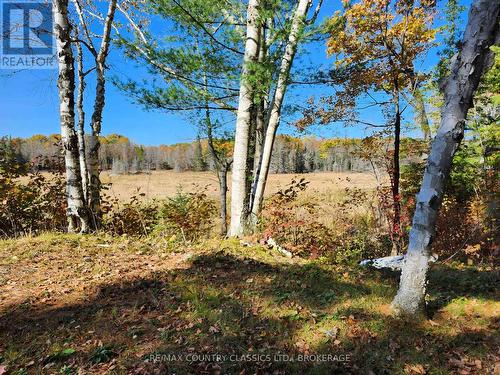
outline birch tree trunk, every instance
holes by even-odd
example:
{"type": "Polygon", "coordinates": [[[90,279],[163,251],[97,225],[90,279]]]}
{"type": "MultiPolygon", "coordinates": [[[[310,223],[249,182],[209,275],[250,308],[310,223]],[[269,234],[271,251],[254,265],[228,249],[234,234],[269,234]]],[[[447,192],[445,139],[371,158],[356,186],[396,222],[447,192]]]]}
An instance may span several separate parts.
{"type": "Polygon", "coordinates": [[[258,176],[253,187],[254,191],[254,196],[251,209],[252,221],[254,226],[261,210],[264,192],[268,176],[273,146],[280,119],[282,106],[288,82],[290,71],[300,38],[301,33],[305,24],[305,18],[313,0],[299,0],[292,19],[292,23],[286,47],[281,62],[280,70],[274,95],[269,108],[270,112],[266,131],[264,144],[261,155],[258,171],[258,176]]]}
{"type": "Polygon", "coordinates": [[[399,289],[397,294],[392,303],[395,313],[405,315],[416,315],[422,308],[424,300],[427,270],[431,243],[435,234],[435,225],[438,212],[443,196],[444,184],[449,175],[453,157],[463,137],[465,120],[468,110],[472,105],[473,95],[479,83],[490,47],[494,40],[498,41],[498,20],[500,2],[496,0],[475,0],[471,6],[461,49],[452,65],[451,73],[444,85],[444,105],[442,109],[441,123],[431,147],[420,191],[417,197],[416,208],[409,240],[409,245],[402,271],[399,289]]]}
{"type": "Polygon", "coordinates": [[[74,94],[75,86],[74,59],[71,47],[71,29],[68,17],[68,0],[54,0],[53,4],[54,32],[56,39],[59,74],[57,84],[59,92],[60,107],[61,139],[65,159],[66,179],[67,186],[66,190],[67,200],[67,204],[68,232],[76,232],[79,228],[81,232],[87,232],[89,228],[88,215],[83,195],[79,160],[78,139],[75,131],[74,94]]]}
{"type": "Polygon", "coordinates": [[[259,16],[260,0],[249,0],[247,15],[247,32],[245,46],[245,51],[240,85],[239,102],[237,114],[232,177],[231,209],[230,236],[240,236],[244,233],[247,222],[248,211],[247,206],[247,180],[249,176],[248,159],[249,143],[252,114],[253,88],[247,77],[251,72],[251,65],[257,63],[259,51],[258,41],[261,28],[259,25],[259,16]]]}
{"type": "MultiPolygon", "coordinates": [[[[86,159],[85,137],[85,133],[84,129],[85,125],[85,115],[83,103],[85,84],[85,77],[83,65],[83,53],[80,42],[76,42],[77,56],[78,85],[77,100],[77,104],[76,104],[78,115],[78,138],[79,154],[80,170],[81,174],[83,195],[85,204],[88,204],[88,171],[86,159]]],[[[78,40],[78,34],[76,34],[77,38],[78,40]]]]}
{"type": "MultiPolygon", "coordinates": [[[[265,128],[265,115],[267,108],[269,91],[267,87],[266,90],[262,90],[259,94],[260,99],[257,105],[256,111],[255,142],[255,151],[253,161],[253,170],[252,174],[253,178],[253,182],[257,177],[258,170],[264,142],[265,128]]],[[[259,47],[259,54],[258,58],[259,64],[263,64],[267,57],[267,49],[268,43],[266,29],[266,21],[262,26],[259,47]]],[[[251,196],[250,203],[254,200],[251,196]]]]}
{"type": "Polygon", "coordinates": [[[105,77],[106,59],[109,52],[110,38],[112,25],[116,9],[117,0],[110,0],[106,18],[104,22],[104,29],[100,49],[95,59],[97,80],[96,83],[96,93],[93,112],[91,122],[92,133],[89,140],[89,158],[88,162],[89,176],[89,206],[93,219],[94,225],[97,229],[101,224],[102,214],[100,196],[101,184],[100,179],[99,156],[100,142],[99,138],[101,133],[102,115],[105,103],[105,77]]]}

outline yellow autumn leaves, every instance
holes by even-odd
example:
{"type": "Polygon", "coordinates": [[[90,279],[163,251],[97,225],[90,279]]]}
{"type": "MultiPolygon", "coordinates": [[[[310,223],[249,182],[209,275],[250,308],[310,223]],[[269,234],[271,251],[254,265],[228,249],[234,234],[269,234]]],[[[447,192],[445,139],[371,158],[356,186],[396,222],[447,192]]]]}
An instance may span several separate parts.
{"type": "Polygon", "coordinates": [[[393,79],[395,71],[404,72],[409,69],[413,69],[414,60],[420,55],[433,46],[436,30],[433,26],[435,10],[431,1],[421,1],[417,4],[413,1],[369,0],[362,0],[353,4],[346,4],[344,11],[335,13],[328,23],[328,31],[330,35],[327,45],[327,52],[336,58],[335,64],[337,68],[359,65],[369,64],[372,69],[359,77],[367,83],[381,84],[389,78],[393,79]]]}

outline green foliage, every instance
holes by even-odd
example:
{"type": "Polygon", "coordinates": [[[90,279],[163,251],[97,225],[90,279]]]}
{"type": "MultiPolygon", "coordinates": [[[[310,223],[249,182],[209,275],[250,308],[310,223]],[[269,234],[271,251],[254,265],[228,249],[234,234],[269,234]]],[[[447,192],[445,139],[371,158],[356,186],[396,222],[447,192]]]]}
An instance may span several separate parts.
{"type": "Polygon", "coordinates": [[[348,235],[341,239],[341,246],[333,253],[328,257],[334,264],[356,265],[363,259],[378,258],[386,256],[392,244],[389,234],[378,233],[372,229],[371,231],[364,231],[360,230],[348,235]]]}
{"type": "Polygon", "coordinates": [[[180,189],[173,198],[169,198],[160,205],[159,210],[160,221],[157,230],[164,235],[173,236],[179,239],[182,238],[185,242],[198,240],[210,233],[214,217],[217,211],[215,203],[207,196],[205,189],[192,192],[187,194],[180,189]]]}
{"type": "MultiPolygon", "coordinates": [[[[468,134],[473,133],[461,145],[454,157],[449,179],[445,187],[445,194],[438,218],[436,228],[437,235],[433,244],[433,251],[443,258],[460,254],[454,259],[464,259],[467,249],[477,249],[477,255],[488,256],[494,251],[496,234],[495,209],[491,210],[486,209],[495,202],[495,196],[498,192],[498,175],[496,163],[498,159],[498,152],[488,153],[489,145],[494,144],[497,131],[492,131],[491,126],[483,124],[477,130],[469,129],[468,134]]],[[[420,189],[425,163],[420,162],[407,165],[402,169],[401,189],[403,206],[408,210],[411,217],[414,209],[416,195],[420,189]]]]}
{"type": "Polygon", "coordinates": [[[446,23],[439,30],[442,35],[444,40],[443,44],[443,48],[439,53],[441,58],[436,68],[437,72],[437,79],[443,79],[448,76],[451,58],[457,51],[457,47],[460,39],[460,35],[462,31],[459,25],[460,19],[460,15],[467,7],[460,5],[458,0],[448,0],[444,10],[446,23]]]}
{"type": "Polygon", "coordinates": [[[112,345],[101,345],[94,349],[90,356],[90,361],[96,364],[105,363],[110,361],[113,357],[117,356],[117,353],[112,345]]]}
{"type": "Polygon", "coordinates": [[[134,80],[123,82],[114,76],[113,82],[139,104],[148,109],[177,110],[195,114],[206,106],[207,102],[222,107],[234,106],[235,101],[234,94],[241,68],[241,64],[239,52],[242,48],[243,34],[239,28],[226,21],[233,18],[238,20],[243,16],[245,8],[240,2],[232,1],[198,0],[178,1],[155,0],[144,2],[147,13],[143,15],[145,21],[140,26],[145,38],[126,39],[120,36],[118,44],[129,58],[149,67],[150,78],[141,82],[134,80]],[[165,21],[164,35],[149,33],[146,25],[151,17],[156,17],[165,21]],[[221,20],[221,13],[228,17],[221,20]],[[215,20],[212,24],[206,20],[215,20]],[[222,21],[217,26],[217,19],[222,21]]]}
{"type": "Polygon", "coordinates": [[[72,355],[76,352],[76,350],[72,348],[67,348],[62,350],[61,350],[54,353],[47,357],[45,361],[47,363],[57,361],[61,361],[66,359],[72,355]]]}
{"type": "Polygon", "coordinates": [[[492,94],[491,99],[494,105],[500,105],[500,46],[491,46],[490,48],[494,55],[494,63],[491,69],[486,73],[484,77],[485,87],[486,91],[492,94]]]}
{"type": "Polygon", "coordinates": [[[447,185],[447,194],[460,202],[464,203],[472,199],[483,187],[483,174],[481,156],[478,151],[473,142],[464,142],[456,153],[453,160],[453,167],[450,174],[450,179],[447,185]]]}
{"type": "Polygon", "coordinates": [[[194,164],[195,162],[194,169],[196,171],[204,171],[207,169],[207,165],[200,138],[198,137],[197,137],[195,145],[194,154],[194,164]]]}
{"type": "Polygon", "coordinates": [[[7,175],[11,177],[17,177],[26,173],[28,168],[28,164],[23,159],[21,155],[16,151],[14,143],[12,140],[6,137],[2,137],[0,140],[0,174],[5,176],[7,175]]]}
{"type": "Polygon", "coordinates": [[[414,199],[418,193],[420,189],[420,185],[422,181],[425,165],[423,161],[419,162],[413,162],[402,166],[401,171],[401,178],[400,185],[403,204],[406,204],[410,200],[414,199]]]}

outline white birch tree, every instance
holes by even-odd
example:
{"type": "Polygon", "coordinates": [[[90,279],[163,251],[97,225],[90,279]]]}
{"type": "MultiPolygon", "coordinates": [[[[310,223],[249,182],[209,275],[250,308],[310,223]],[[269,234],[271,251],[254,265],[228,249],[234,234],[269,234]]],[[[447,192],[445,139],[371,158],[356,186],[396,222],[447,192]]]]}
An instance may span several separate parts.
{"type": "Polygon", "coordinates": [[[73,0],[78,16],[79,21],[85,38],[85,45],[93,56],[95,63],[96,87],[95,98],[91,120],[91,133],[88,139],[88,144],[84,146],[88,147],[88,155],[86,168],[88,169],[88,206],[92,215],[93,223],[95,228],[99,227],[102,215],[100,195],[101,185],[99,175],[99,152],[100,144],[99,137],[101,133],[102,123],[102,115],[105,104],[105,78],[106,62],[111,41],[111,31],[117,6],[117,0],[110,0],[105,18],[92,14],[91,16],[99,18],[103,21],[103,32],[100,36],[100,44],[99,49],[95,47],[84,12],[79,0],[73,0]]]}
{"type": "MultiPolygon", "coordinates": [[[[298,0],[290,17],[290,25],[284,41],[284,49],[281,55],[275,85],[270,83],[274,90],[269,87],[262,91],[266,93],[272,92],[270,103],[259,103],[260,106],[265,105],[256,111],[257,116],[248,116],[248,121],[255,121],[254,126],[248,125],[248,131],[256,130],[256,134],[252,134],[245,138],[247,129],[241,125],[240,129],[245,129],[238,133],[238,119],[235,140],[231,203],[231,224],[230,235],[235,236],[240,236],[247,230],[253,230],[259,214],[270,164],[272,151],[277,129],[279,125],[286,90],[289,84],[290,72],[297,49],[301,39],[303,30],[306,25],[314,23],[322,4],[320,0],[310,20],[305,20],[313,0],[298,0]],[[250,148],[243,146],[248,144],[248,137],[256,137],[256,155],[258,159],[255,163],[253,180],[249,192],[248,187],[250,179],[248,161],[250,148]]],[[[271,35],[267,37],[259,35],[261,43],[266,43],[263,49],[257,44],[254,58],[258,60],[263,51],[265,53],[275,38],[271,35]]],[[[243,97],[243,104],[240,97],[240,104],[245,108],[253,103],[247,101],[248,97],[243,97]]],[[[269,20],[261,25],[269,25],[269,20]]]]}
{"type": "Polygon", "coordinates": [[[440,126],[433,141],[424,174],[422,185],[416,200],[416,208],[410,233],[408,249],[403,266],[399,289],[391,305],[397,314],[406,315],[417,315],[423,306],[430,250],[435,231],[436,218],[443,198],[444,186],[449,175],[453,157],[463,137],[465,121],[468,110],[472,107],[473,97],[483,72],[492,43],[499,41],[498,29],[500,2],[496,0],[474,0],[469,11],[468,21],[459,53],[453,60],[450,74],[443,86],[444,96],[444,105],[442,109],[440,126]]]}
{"type": "MultiPolygon", "coordinates": [[[[83,53],[80,42],[76,42],[75,44],[77,52],[77,65],[78,87],[77,92],[76,107],[78,115],[78,127],[77,131],[79,152],[79,156],[82,185],[84,200],[87,204],[88,200],[88,181],[89,177],[86,158],[85,135],[85,113],[83,104],[84,102],[85,80],[86,71],[85,73],[84,70],[83,53]]],[[[76,31],[76,39],[78,39],[78,34],[76,31]]]]}
{"type": "Polygon", "coordinates": [[[68,16],[68,0],[55,0],[53,4],[54,32],[56,40],[59,74],[57,82],[60,104],[59,108],[61,128],[61,141],[64,152],[67,189],[66,188],[67,202],[68,232],[74,232],[78,231],[85,232],[89,231],[89,220],[83,193],[80,170],[78,140],[75,128],[75,113],[74,109],[75,103],[74,97],[75,85],[75,80],[74,59],[71,44],[71,26],[68,16]]]}
{"type": "MultiPolygon", "coordinates": [[[[263,147],[260,158],[253,189],[253,195],[251,204],[252,222],[255,223],[262,206],[263,197],[270,165],[272,152],[278,126],[280,121],[281,111],[289,79],[290,72],[300,39],[303,30],[306,23],[306,16],[312,4],[312,0],[299,0],[296,8],[293,14],[291,27],[286,46],[281,62],[276,88],[271,102],[269,106],[268,122],[266,126],[266,130],[263,147]]],[[[317,7],[316,16],[321,4],[321,0],[317,7]]]]}
{"type": "Polygon", "coordinates": [[[251,72],[252,65],[257,62],[259,54],[259,43],[261,29],[260,24],[259,10],[260,4],[260,0],[249,0],[247,15],[247,31],[244,54],[243,66],[240,81],[240,89],[239,100],[236,123],[235,142],[233,158],[232,184],[231,199],[231,211],[230,236],[239,236],[243,234],[247,223],[248,205],[247,187],[249,175],[248,154],[252,116],[253,96],[254,89],[248,77],[251,72]]]}

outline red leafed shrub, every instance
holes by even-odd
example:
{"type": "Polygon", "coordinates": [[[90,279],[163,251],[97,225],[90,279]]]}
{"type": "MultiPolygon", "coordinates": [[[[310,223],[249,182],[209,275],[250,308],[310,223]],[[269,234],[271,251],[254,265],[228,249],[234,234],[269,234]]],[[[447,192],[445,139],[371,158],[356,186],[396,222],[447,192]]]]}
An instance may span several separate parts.
{"type": "Polygon", "coordinates": [[[484,208],[481,202],[475,200],[464,203],[459,201],[455,198],[447,196],[443,202],[438,216],[436,228],[436,235],[433,244],[432,251],[438,254],[440,258],[445,259],[452,256],[456,259],[463,258],[467,248],[471,247],[479,248],[484,236],[485,232],[484,224],[485,220],[484,215],[484,208]]]}
{"type": "Polygon", "coordinates": [[[304,179],[299,180],[293,180],[286,188],[279,191],[266,201],[263,211],[260,225],[265,239],[272,238],[280,245],[296,255],[308,257],[316,257],[324,254],[334,248],[333,233],[329,228],[317,220],[319,212],[318,206],[309,202],[297,202],[300,193],[306,189],[309,182],[304,179]]]}

